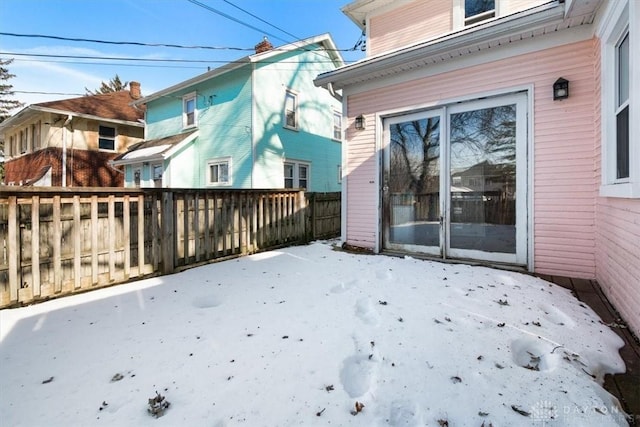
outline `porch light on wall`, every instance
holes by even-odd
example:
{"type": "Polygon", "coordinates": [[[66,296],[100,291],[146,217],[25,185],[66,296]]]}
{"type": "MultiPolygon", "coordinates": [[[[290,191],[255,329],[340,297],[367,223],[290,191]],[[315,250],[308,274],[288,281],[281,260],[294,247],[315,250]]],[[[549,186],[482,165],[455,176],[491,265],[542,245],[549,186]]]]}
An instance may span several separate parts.
{"type": "Polygon", "coordinates": [[[558,78],[553,85],[553,100],[560,100],[565,99],[569,97],[569,81],[563,78],[558,78]]]}
{"type": "Polygon", "coordinates": [[[366,126],[366,121],[364,116],[362,115],[360,115],[355,118],[355,129],[360,130],[364,130],[366,126]]]}

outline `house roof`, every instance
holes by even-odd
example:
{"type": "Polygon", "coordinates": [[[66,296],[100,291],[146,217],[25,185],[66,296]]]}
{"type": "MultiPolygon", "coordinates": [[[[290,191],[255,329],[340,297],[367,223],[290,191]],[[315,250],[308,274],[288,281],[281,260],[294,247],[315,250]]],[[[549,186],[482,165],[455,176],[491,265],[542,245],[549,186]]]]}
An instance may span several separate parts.
{"type": "Polygon", "coordinates": [[[142,141],[130,147],[128,151],[118,156],[111,161],[115,165],[121,165],[145,162],[150,161],[166,159],[182,147],[195,139],[199,135],[197,130],[190,131],[181,133],[157,139],[142,141]]]}
{"type": "Polygon", "coordinates": [[[248,64],[271,60],[275,57],[284,53],[299,50],[303,50],[308,46],[319,44],[325,49],[337,67],[344,65],[343,59],[331,37],[328,33],[323,34],[271,49],[265,52],[249,55],[202,74],[195,77],[172,86],[135,101],[134,105],[144,104],[162,97],[185,89],[218,76],[225,74],[238,69],[248,64]]]}
{"type": "Polygon", "coordinates": [[[48,112],[60,114],[70,114],[81,117],[127,124],[143,127],[144,107],[131,105],[134,100],[129,89],[116,92],[66,99],[33,104],[25,107],[17,113],[0,124],[0,132],[4,129],[20,124],[34,115],[43,112],[48,112]]]}
{"type": "MultiPolygon", "coordinates": [[[[331,86],[336,90],[349,86],[412,70],[421,68],[517,42],[521,40],[559,31],[578,26],[592,23],[602,0],[574,0],[564,3],[553,1],[514,14],[485,21],[480,24],[379,55],[368,57],[355,63],[319,75],[313,82],[318,86],[331,86]]],[[[366,15],[366,12],[388,4],[388,0],[358,0],[343,9],[354,21],[366,15]]]]}

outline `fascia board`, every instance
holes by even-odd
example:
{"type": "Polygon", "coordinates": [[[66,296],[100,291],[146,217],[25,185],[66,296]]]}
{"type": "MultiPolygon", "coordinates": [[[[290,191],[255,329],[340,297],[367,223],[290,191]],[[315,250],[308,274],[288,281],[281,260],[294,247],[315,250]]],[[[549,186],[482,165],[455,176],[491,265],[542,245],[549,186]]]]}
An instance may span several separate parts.
{"type": "Polygon", "coordinates": [[[24,121],[38,113],[49,113],[75,117],[98,121],[125,125],[137,127],[144,127],[144,123],[131,121],[107,118],[88,114],[84,114],[70,111],[38,106],[39,105],[29,105],[15,115],[8,119],[0,125],[0,130],[7,128],[12,125],[16,125],[24,121]]]}
{"type": "Polygon", "coordinates": [[[196,138],[199,136],[199,131],[196,131],[174,146],[165,152],[161,153],[162,157],[162,158],[166,159],[171,157],[172,156],[178,151],[191,142],[196,138]]]}
{"type": "Polygon", "coordinates": [[[198,84],[213,78],[241,68],[251,62],[249,55],[231,62],[212,70],[159,91],[135,101],[130,104],[134,106],[144,104],[179,91],[185,90],[191,86],[198,84]]]}
{"type": "Polygon", "coordinates": [[[332,57],[337,66],[341,66],[344,65],[344,61],[331,37],[328,33],[327,33],[312,37],[296,42],[291,43],[262,53],[249,56],[249,61],[256,63],[270,59],[284,53],[300,49],[311,45],[318,44],[324,46],[332,57]]]}
{"type": "Polygon", "coordinates": [[[487,23],[479,28],[466,29],[440,38],[360,61],[337,70],[321,74],[313,81],[316,86],[325,86],[332,82],[336,90],[344,87],[343,83],[349,80],[358,79],[390,69],[401,66],[405,66],[415,61],[423,62],[430,57],[437,57],[459,49],[482,45],[493,40],[514,35],[556,22],[562,22],[564,15],[564,9],[561,4],[547,4],[515,16],[506,17],[503,21],[487,23]]]}

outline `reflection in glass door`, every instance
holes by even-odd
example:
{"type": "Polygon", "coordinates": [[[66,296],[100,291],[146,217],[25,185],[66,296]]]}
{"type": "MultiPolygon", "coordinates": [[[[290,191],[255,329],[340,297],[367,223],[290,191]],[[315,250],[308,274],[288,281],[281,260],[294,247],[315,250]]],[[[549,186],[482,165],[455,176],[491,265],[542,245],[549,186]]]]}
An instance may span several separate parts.
{"type": "Polygon", "coordinates": [[[441,250],[440,161],[441,120],[439,115],[421,113],[409,116],[404,116],[395,120],[391,119],[386,122],[389,138],[386,162],[386,171],[385,198],[387,209],[385,232],[387,248],[417,250],[430,253],[439,254],[441,250]]]}
{"type": "Polygon", "coordinates": [[[516,94],[461,103],[431,111],[385,119],[385,161],[383,195],[383,243],[385,248],[421,252],[447,257],[472,259],[521,264],[527,264],[527,233],[526,94],[516,94]]]}

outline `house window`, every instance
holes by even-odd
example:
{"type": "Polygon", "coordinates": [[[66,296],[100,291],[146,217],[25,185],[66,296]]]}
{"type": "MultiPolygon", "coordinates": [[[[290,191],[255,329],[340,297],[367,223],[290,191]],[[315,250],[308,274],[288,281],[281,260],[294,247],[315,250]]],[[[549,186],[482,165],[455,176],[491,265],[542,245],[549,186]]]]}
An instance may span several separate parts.
{"type": "Polygon", "coordinates": [[[20,131],[19,133],[20,147],[20,154],[23,154],[27,152],[27,130],[25,129],[24,131],[20,131]]]}
{"type": "Polygon", "coordinates": [[[298,188],[309,189],[309,172],[310,168],[309,164],[300,162],[284,162],[284,188],[298,188]]]}
{"type": "Polygon", "coordinates": [[[618,75],[617,76],[617,103],[615,115],[616,115],[616,178],[619,179],[629,178],[629,82],[630,60],[629,53],[629,34],[628,30],[618,45],[616,49],[618,75]]]}
{"type": "Polygon", "coordinates": [[[183,99],[183,128],[193,127],[197,126],[196,103],[196,93],[191,93],[184,96],[183,99]]]}
{"type": "Polygon", "coordinates": [[[298,129],[298,105],[297,96],[294,92],[287,90],[285,96],[285,112],[284,110],[285,127],[293,129],[298,129]]]}
{"type": "Polygon", "coordinates": [[[40,143],[40,122],[35,123],[37,124],[32,124],[31,127],[31,146],[33,151],[39,149],[40,143]]]}
{"type": "Polygon", "coordinates": [[[155,189],[156,188],[162,188],[163,168],[162,164],[155,164],[153,165],[152,166],[152,177],[155,189]]]}
{"type": "Polygon", "coordinates": [[[103,126],[99,126],[99,149],[104,150],[115,151],[115,145],[116,129],[112,127],[103,126]]]}
{"type": "Polygon", "coordinates": [[[333,139],[337,140],[341,140],[342,138],[342,117],[340,112],[334,111],[333,116],[333,139]]]}
{"type": "Polygon", "coordinates": [[[639,71],[640,62],[636,56],[630,53],[637,50],[640,43],[640,10],[631,8],[630,3],[635,0],[622,0],[608,3],[602,27],[597,30],[601,41],[601,127],[602,173],[600,195],[606,197],[640,198],[640,117],[637,110],[631,104],[638,103],[638,82],[631,77],[639,71]]]}
{"type": "Polygon", "coordinates": [[[231,180],[230,176],[231,170],[231,158],[224,158],[222,159],[215,159],[208,161],[207,166],[207,181],[208,185],[215,186],[222,186],[231,185],[231,180]]]}
{"type": "Polygon", "coordinates": [[[495,17],[495,0],[464,0],[464,25],[470,25],[495,17]]]}

